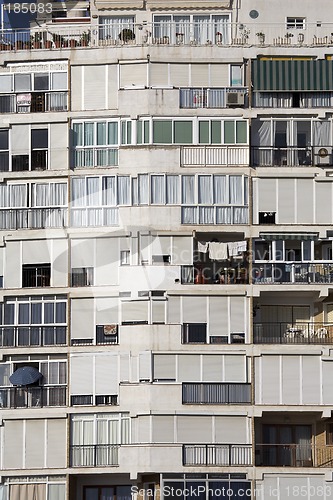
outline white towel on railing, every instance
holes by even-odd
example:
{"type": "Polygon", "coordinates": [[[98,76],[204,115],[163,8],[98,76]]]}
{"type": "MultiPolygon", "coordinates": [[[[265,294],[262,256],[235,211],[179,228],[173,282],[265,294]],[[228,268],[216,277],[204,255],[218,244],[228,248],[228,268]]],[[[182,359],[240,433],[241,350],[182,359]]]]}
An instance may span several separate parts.
{"type": "Polygon", "coordinates": [[[228,258],[228,245],[227,243],[217,242],[210,242],[209,245],[209,258],[212,260],[216,260],[220,261],[227,260],[228,258]]]}

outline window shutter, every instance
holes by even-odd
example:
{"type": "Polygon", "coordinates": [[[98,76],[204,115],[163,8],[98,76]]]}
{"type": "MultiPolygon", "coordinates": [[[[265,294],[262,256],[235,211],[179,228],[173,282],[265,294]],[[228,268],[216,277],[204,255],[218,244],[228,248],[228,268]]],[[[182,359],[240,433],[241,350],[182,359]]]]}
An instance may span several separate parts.
{"type": "Polygon", "coordinates": [[[227,64],[211,64],[210,69],[210,86],[215,87],[227,87],[230,85],[229,78],[229,65],[227,64]]]}
{"type": "Polygon", "coordinates": [[[29,241],[23,241],[23,264],[43,263],[47,263],[51,261],[50,254],[50,241],[44,240],[31,240],[29,241]]]}
{"type": "Polygon", "coordinates": [[[154,380],[176,380],[176,359],[175,355],[171,354],[156,354],[153,358],[153,374],[154,380]]]}
{"type": "Polygon", "coordinates": [[[203,382],[222,382],[223,360],[223,355],[202,355],[203,367],[203,382]]]}
{"type": "Polygon", "coordinates": [[[197,443],[212,443],[212,418],[204,416],[177,416],[177,442],[182,443],[193,443],[194,440],[196,444],[197,443]]]}
{"type": "Polygon", "coordinates": [[[132,63],[130,64],[120,64],[120,88],[130,87],[134,86],[147,87],[147,63],[132,63]]]}
{"type": "Polygon", "coordinates": [[[178,374],[177,381],[182,382],[193,382],[200,381],[200,377],[201,373],[200,368],[200,355],[178,355],[178,374]]]}
{"type": "Polygon", "coordinates": [[[151,300],[152,314],[152,323],[155,324],[164,324],[165,322],[165,310],[166,300],[151,300]]]}
{"type": "Polygon", "coordinates": [[[151,351],[147,351],[139,353],[139,381],[151,381],[151,351]]]}
{"type": "Polygon", "coordinates": [[[207,301],[206,297],[183,296],[182,300],[183,314],[183,323],[207,323],[207,301]]]}
{"type": "Polygon", "coordinates": [[[263,356],[257,359],[258,365],[256,363],[256,373],[261,373],[261,387],[262,397],[260,401],[258,401],[259,392],[260,388],[256,392],[256,403],[265,404],[280,404],[280,356],[263,356]],[[259,363],[261,360],[261,370],[260,372],[259,363]]]}
{"type": "Polygon", "coordinates": [[[95,355],[95,395],[115,395],[119,393],[119,387],[118,364],[118,354],[105,354],[101,355],[95,355]]]}
{"type": "Polygon", "coordinates": [[[148,307],[149,301],[144,301],[142,300],[140,301],[122,302],[122,323],[141,323],[148,322],[148,307]]]}
{"type": "Polygon", "coordinates": [[[233,417],[225,416],[215,416],[215,442],[220,443],[237,443],[241,444],[248,443],[247,430],[247,418],[243,417],[231,416],[233,417]]]}
{"type": "Polygon", "coordinates": [[[144,416],[140,415],[142,416],[138,416],[137,423],[137,438],[139,443],[149,443],[151,442],[150,433],[150,416],[144,416]]]}
{"type": "Polygon", "coordinates": [[[52,123],[50,130],[50,143],[52,146],[50,149],[50,155],[51,159],[50,163],[50,167],[52,170],[63,169],[64,164],[66,164],[68,157],[68,126],[67,122],[65,123],[52,123]]]}
{"type": "Polygon", "coordinates": [[[116,297],[105,297],[101,298],[96,298],[95,306],[96,308],[96,324],[99,325],[118,324],[118,305],[119,299],[116,297]]]}
{"type": "Polygon", "coordinates": [[[67,426],[67,419],[48,419],[47,424],[47,451],[46,460],[47,462],[46,467],[51,468],[62,468],[66,467],[66,460],[67,426]]]}
{"type": "Polygon", "coordinates": [[[178,265],[191,265],[193,262],[193,250],[192,246],[193,238],[191,237],[184,237],[174,236],[172,240],[172,258],[173,264],[178,265]]]}
{"type": "Polygon", "coordinates": [[[207,64],[192,64],[191,67],[191,86],[196,87],[208,87],[209,85],[209,65],[207,64]]]}
{"type": "Polygon", "coordinates": [[[159,416],[155,415],[154,414],[152,424],[152,443],[174,443],[174,415],[163,415],[159,416]]]}
{"type": "Polygon", "coordinates": [[[225,382],[246,382],[246,359],[245,355],[224,355],[225,375],[225,382]]]}
{"type": "Polygon", "coordinates": [[[119,252],[119,240],[116,238],[98,238],[96,241],[96,264],[95,268],[96,280],[96,285],[99,286],[105,285],[118,284],[118,270],[120,253],[119,252]]]}
{"type": "Polygon", "coordinates": [[[332,220],[332,182],[324,183],[315,182],[316,198],[316,202],[315,223],[330,223],[332,220]]]}
{"type": "Polygon", "coordinates": [[[167,323],[170,324],[180,324],[180,297],[178,296],[168,296],[167,301],[167,323]]]}
{"type": "Polygon", "coordinates": [[[189,65],[187,64],[170,64],[170,85],[173,86],[178,87],[183,86],[188,87],[189,85],[189,65]]]}
{"type": "Polygon", "coordinates": [[[245,333],[245,297],[235,297],[231,296],[230,299],[230,329],[231,333],[245,333]]]}
{"type": "Polygon", "coordinates": [[[331,361],[322,361],[322,369],[323,391],[323,399],[322,404],[327,404],[331,405],[333,402],[333,362],[331,361]]]}
{"type": "Polygon", "coordinates": [[[87,395],[93,393],[93,358],[88,356],[72,356],[70,362],[71,369],[70,386],[70,391],[71,395],[87,395]]]}
{"type": "Polygon", "coordinates": [[[209,334],[212,336],[224,336],[228,335],[229,331],[229,325],[228,302],[228,297],[225,296],[221,297],[209,297],[209,334]]]}
{"type": "Polygon", "coordinates": [[[75,88],[75,93],[74,91],[71,95],[71,100],[72,110],[74,111],[78,111],[82,109],[82,66],[77,66],[73,65],[71,68],[71,78],[72,88],[75,88]]]}
{"type": "Polygon", "coordinates": [[[20,256],[21,252],[21,243],[16,241],[6,241],[5,256],[5,265],[4,286],[8,288],[19,288],[21,285],[21,259],[17,256],[20,256]]]}
{"type": "Polygon", "coordinates": [[[94,311],[94,298],[89,299],[82,298],[78,299],[71,299],[71,339],[93,339],[95,336],[94,311]]]}
{"type": "Polygon", "coordinates": [[[94,267],[94,248],[95,238],[89,239],[76,239],[71,241],[71,267],[73,268],[90,267],[94,267]]]}
{"type": "Polygon", "coordinates": [[[118,67],[117,63],[112,65],[108,65],[108,80],[107,84],[108,102],[108,109],[116,109],[118,105],[118,67]]]}
{"type": "Polygon", "coordinates": [[[6,420],[4,423],[4,440],[3,457],[3,461],[4,469],[23,469],[23,455],[24,451],[23,438],[23,420],[19,420],[14,421],[6,420]]]}
{"type": "Polygon", "coordinates": [[[296,405],[300,404],[300,356],[282,356],[282,404],[287,404],[296,405]]]}
{"type": "Polygon", "coordinates": [[[168,64],[151,63],[149,67],[150,71],[150,86],[157,86],[155,87],[164,86],[168,86],[168,64]]]}
{"type": "Polygon", "coordinates": [[[320,356],[302,356],[302,374],[301,378],[302,388],[302,404],[321,404],[321,394],[320,371],[320,356]]]}
{"type": "Polygon", "coordinates": [[[297,187],[297,193],[296,197],[297,203],[297,222],[309,224],[314,222],[314,214],[313,205],[314,203],[313,198],[314,186],[313,179],[296,179],[297,187]]]}
{"type": "Polygon", "coordinates": [[[258,184],[258,211],[261,212],[265,211],[269,211],[275,212],[277,208],[276,197],[276,179],[264,179],[260,178],[258,184]]]}
{"type": "Polygon", "coordinates": [[[152,241],[152,255],[170,255],[172,250],[171,247],[171,237],[169,236],[161,236],[159,237],[155,237],[152,241]]]}
{"type": "Polygon", "coordinates": [[[93,110],[106,109],[106,65],[96,65],[92,66],[88,65],[84,65],[84,109],[89,110],[93,110]],[[98,85],[95,84],[99,81],[98,85]]]}
{"type": "Polygon", "coordinates": [[[29,145],[30,129],[28,125],[12,125],[11,136],[10,135],[11,145],[11,150],[13,154],[28,154],[29,150],[29,145]]]}
{"type": "Polygon", "coordinates": [[[25,465],[27,469],[32,468],[43,468],[45,460],[44,456],[46,448],[45,431],[45,420],[26,420],[25,425],[25,465]]]}
{"type": "Polygon", "coordinates": [[[281,177],[278,181],[278,221],[280,224],[287,223],[295,223],[295,186],[294,179],[281,179],[281,177]]]}

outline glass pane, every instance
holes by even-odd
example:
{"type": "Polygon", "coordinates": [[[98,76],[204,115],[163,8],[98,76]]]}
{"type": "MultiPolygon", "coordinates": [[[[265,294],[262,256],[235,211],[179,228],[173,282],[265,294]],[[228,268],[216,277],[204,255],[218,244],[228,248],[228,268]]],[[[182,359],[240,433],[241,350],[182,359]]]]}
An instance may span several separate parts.
{"type": "Polygon", "coordinates": [[[34,324],[42,324],[42,304],[40,303],[32,303],[31,306],[31,323],[34,324]]]}
{"type": "Polygon", "coordinates": [[[26,303],[22,303],[24,304],[19,304],[19,312],[18,323],[21,324],[29,324],[30,320],[30,304],[26,303]]]}
{"type": "Polygon", "coordinates": [[[237,121],[236,124],[236,143],[239,144],[246,144],[247,142],[247,123],[244,121],[237,121]]]}
{"type": "Polygon", "coordinates": [[[15,91],[19,92],[20,91],[30,91],[31,89],[31,75],[29,74],[15,74],[14,77],[14,85],[15,91]]]}
{"type": "Polygon", "coordinates": [[[144,142],[145,144],[149,143],[149,126],[151,124],[147,121],[145,121],[144,124],[144,142]]]}
{"type": "Polygon", "coordinates": [[[199,124],[199,143],[209,144],[209,121],[200,121],[199,124]]]}
{"type": "Polygon", "coordinates": [[[52,76],[52,89],[55,90],[67,90],[68,86],[67,72],[60,72],[58,73],[53,73],[52,76]]]}
{"type": "Polygon", "coordinates": [[[84,500],[99,500],[99,494],[98,496],[99,491],[97,487],[86,487],[84,491],[84,500]]]}
{"type": "Polygon", "coordinates": [[[31,133],[31,148],[34,149],[44,148],[48,148],[48,130],[46,129],[38,129],[36,130],[32,130],[31,133]]]}
{"type": "Polygon", "coordinates": [[[14,304],[9,304],[5,303],[4,308],[4,324],[6,325],[10,325],[14,324],[14,314],[15,308],[14,304]]]}
{"type": "Polygon", "coordinates": [[[192,138],[192,122],[190,121],[175,121],[174,124],[174,143],[189,144],[193,143],[192,138]]]}
{"type": "Polygon", "coordinates": [[[137,124],[137,144],[142,144],[142,121],[138,121],[137,124]]]}
{"type": "Polygon", "coordinates": [[[113,488],[109,487],[103,487],[101,490],[101,499],[99,500],[113,500],[113,488]]]}
{"type": "Polygon", "coordinates": [[[225,121],[224,124],[224,143],[227,144],[235,144],[235,134],[234,121],[225,121]]]}
{"type": "Polygon", "coordinates": [[[94,143],[94,123],[89,123],[89,122],[84,124],[84,145],[86,146],[95,144],[94,143]]]}
{"type": "Polygon", "coordinates": [[[49,88],[49,74],[47,73],[36,73],[34,76],[34,90],[48,90],[49,88]]]}
{"type": "Polygon", "coordinates": [[[97,123],[97,145],[105,145],[106,143],[106,122],[99,122],[101,123],[97,123]]]}
{"type": "Polygon", "coordinates": [[[0,150],[8,150],[8,130],[0,130],[0,150]]]}
{"type": "Polygon", "coordinates": [[[54,304],[52,303],[45,303],[44,306],[44,323],[47,324],[54,323],[54,304]]]}
{"type": "Polygon", "coordinates": [[[56,320],[55,318],[56,323],[66,323],[66,303],[64,302],[62,303],[57,303],[56,306],[56,320]]]}
{"type": "Polygon", "coordinates": [[[153,143],[158,143],[171,144],[172,142],[172,121],[170,120],[160,120],[158,121],[154,121],[153,124],[153,143]]]}
{"type": "Polygon", "coordinates": [[[221,121],[212,121],[211,124],[211,143],[214,144],[220,144],[221,142],[221,121]]]}
{"type": "Polygon", "coordinates": [[[108,144],[111,145],[117,145],[118,143],[118,123],[116,122],[109,122],[108,125],[108,144]]]}
{"type": "Polygon", "coordinates": [[[73,126],[73,133],[74,137],[73,140],[74,146],[82,146],[83,144],[83,124],[81,123],[74,123],[73,126]]]}
{"type": "Polygon", "coordinates": [[[13,88],[12,87],[12,75],[8,74],[6,75],[0,75],[0,92],[12,92],[13,88]]]}
{"type": "Polygon", "coordinates": [[[241,86],[242,84],[242,71],[241,66],[235,65],[231,65],[231,86],[241,86]]]}

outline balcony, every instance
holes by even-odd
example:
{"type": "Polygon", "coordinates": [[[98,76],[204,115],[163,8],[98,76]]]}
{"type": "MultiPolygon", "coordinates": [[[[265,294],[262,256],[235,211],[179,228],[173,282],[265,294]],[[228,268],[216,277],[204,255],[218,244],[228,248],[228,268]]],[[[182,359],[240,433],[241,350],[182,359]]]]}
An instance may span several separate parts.
{"type": "Polygon", "coordinates": [[[66,386],[57,386],[51,387],[20,387],[0,388],[0,407],[3,409],[29,408],[46,407],[51,407],[66,406],[66,398],[67,390],[66,386]]]}
{"type": "Polygon", "coordinates": [[[68,92],[38,92],[40,93],[23,94],[24,101],[21,101],[22,94],[0,94],[0,113],[20,113],[60,111],[67,111],[68,107],[68,92]],[[27,95],[31,96],[29,101],[27,95]]]}
{"type": "Polygon", "coordinates": [[[236,107],[244,107],[246,100],[246,95],[248,91],[247,87],[226,87],[224,88],[184,88],[179,90],[180,104],[180,108],[185,109],[194,109],[203,108],[201,109],[236,107]]]}
{"type": "Polygon", "coordinates": [[[264,466],[268,467],[273,466],[282,467],[313,467],[314,447],[310,444],[277,444],[256,444],[256,466],[264,466]]]}
{"type": "Polygon", "coordinates": [[[112,444],[100,444],[96,445],[70,445],[71,457],[71,467],[93,467],[114,466],[118,466],[118,450],[119,446],[112,444]]]}
{"type": "Polygon", "coordinates": [[[74,151],[73,165],[75,168],[79,168],[83,167],[87,168],[92,167],[97,167],[118,166],[118,149],[113,147],[114,148],[106,147],[87,147],[83,148],[77,147],[74,151]]]}
{"type": "Polygon", "coordinates": [[[242,284],[249,284],[248,268],[238,266],[236,267],[226,267],[215,269],[212,263],[206,262],[205,267],[193,266],[181,266],[181,284],[212,284],[219,285],[242,284]]]}
{"type": "Polygon", "coordinates": [[[30,265],[22,265],[22,287],[50,287],[51,269],[51,264],[34,264],[30,265]]]}
{"type": "Polygon", "coordinates": [[[333,263],[312,264],[308,263],[295,263],[297,262],[286,263],[280,262],[282,263],[266,264],[260,264],[254,263],[252,271],[253,280],[253,284],[328,284],[333,283],[333,263]]]}
{"type": "Polygon", "coordinates": [[[252,465],[252,445],[226,444],[199,445],[195,444],[187,444],[182,447],[183,463],[184,466],[247,466],[252,465]]]}
{"type": "Polygon", "coordinates": [[[56,208],[12,209],[4,209],[0,210],[0,229],[14,229],[12,230],[21,229],[40,229],[58,227],[67,227],[67,208],[54,207],[56,208]]]}
{"type": "Polygon", "coordinates": [[[243,383],[182,383],[182,404],[205,404],[209,405],[230,404],[251,404],[251,384],[243,383]]]}
{"type": "Polygon", "coordinates": [[[226,167],[233,166],[249,166],[249,145],[233,145],[229,146],[225,145],[223,146],[182,146],[180,149],[180,165],[183,167],[203,167],[226,166],[226,167]]]}
{"type": "Polygon", "coordinates": [[[311,146],[305,147],[290,146],[286,147],[251,147],[251,166],[261,166],[265,167],[272,166],[300,167],[305,166],[333,166],[333,161],[332,146],[311,146]]]}
{"type": "Polygon", "coordinates": [[[0,327],[0,347],[6,348],[7,347],[34,347],[67,345],[67,326],[49,326],[4,326],[0,327]]]}
{"type": "Polygon", "coordinates": [[[298,322],[294,324],[277,322],[275,323],[265,322],[267,323],[257,323],[253,325],[253,340],[255,344],[333,344],[333,324],[326,323],[304,322],[298,322]]]}

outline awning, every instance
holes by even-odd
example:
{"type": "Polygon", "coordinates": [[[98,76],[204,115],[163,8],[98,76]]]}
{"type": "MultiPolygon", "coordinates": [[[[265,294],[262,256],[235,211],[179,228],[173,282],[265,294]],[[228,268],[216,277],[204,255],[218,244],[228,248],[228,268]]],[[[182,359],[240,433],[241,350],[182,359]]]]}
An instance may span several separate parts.
{"type": "Polygon", "coordinates": [[[30,385],[38,381],[43,375],[35,368],[31,366],[24,366],[17,369],[9,378],[10,382],[14,385],[21,386],[25,386],[30,385]]]}
{"type": "Polygon", "coordinates": [[[268,241],[279,240],[303,240],[301,241],[317,240],[319,237],[319,233],[284,233],[280,232],[282,233],[259,233],[259,236],[263,239],[268,241]]]}
{"type": "Polygon", "coordinates": [[[252,76],[253,90],[262,92],[269,91],[333,91],[333,60],[274,60],[270,61],[264,60],[254,60],[252,64],[252,76]]]}
{"type": "Polygon", "coordinates": [[[206,0],[202,1],[194,0],[169,0],[171,1],[163,0],[147,0],[146,4],[148,9],[171,9],[178,8],[176,9],[183,8],[198,8],[202,9],[205,8],[231,8],[231,4],[230,0],[228,1],[206,0]]]}
{"type": "Polygon", "coordinates": [[[96,0],[95,3],[97,9],[100,10],[108,10],[131,9],[142,9],[143,7],[143,0],[123,0],[125,1],[119,0],[113,1],[108,0],[102,1],[104,0],[96,0]]]}

